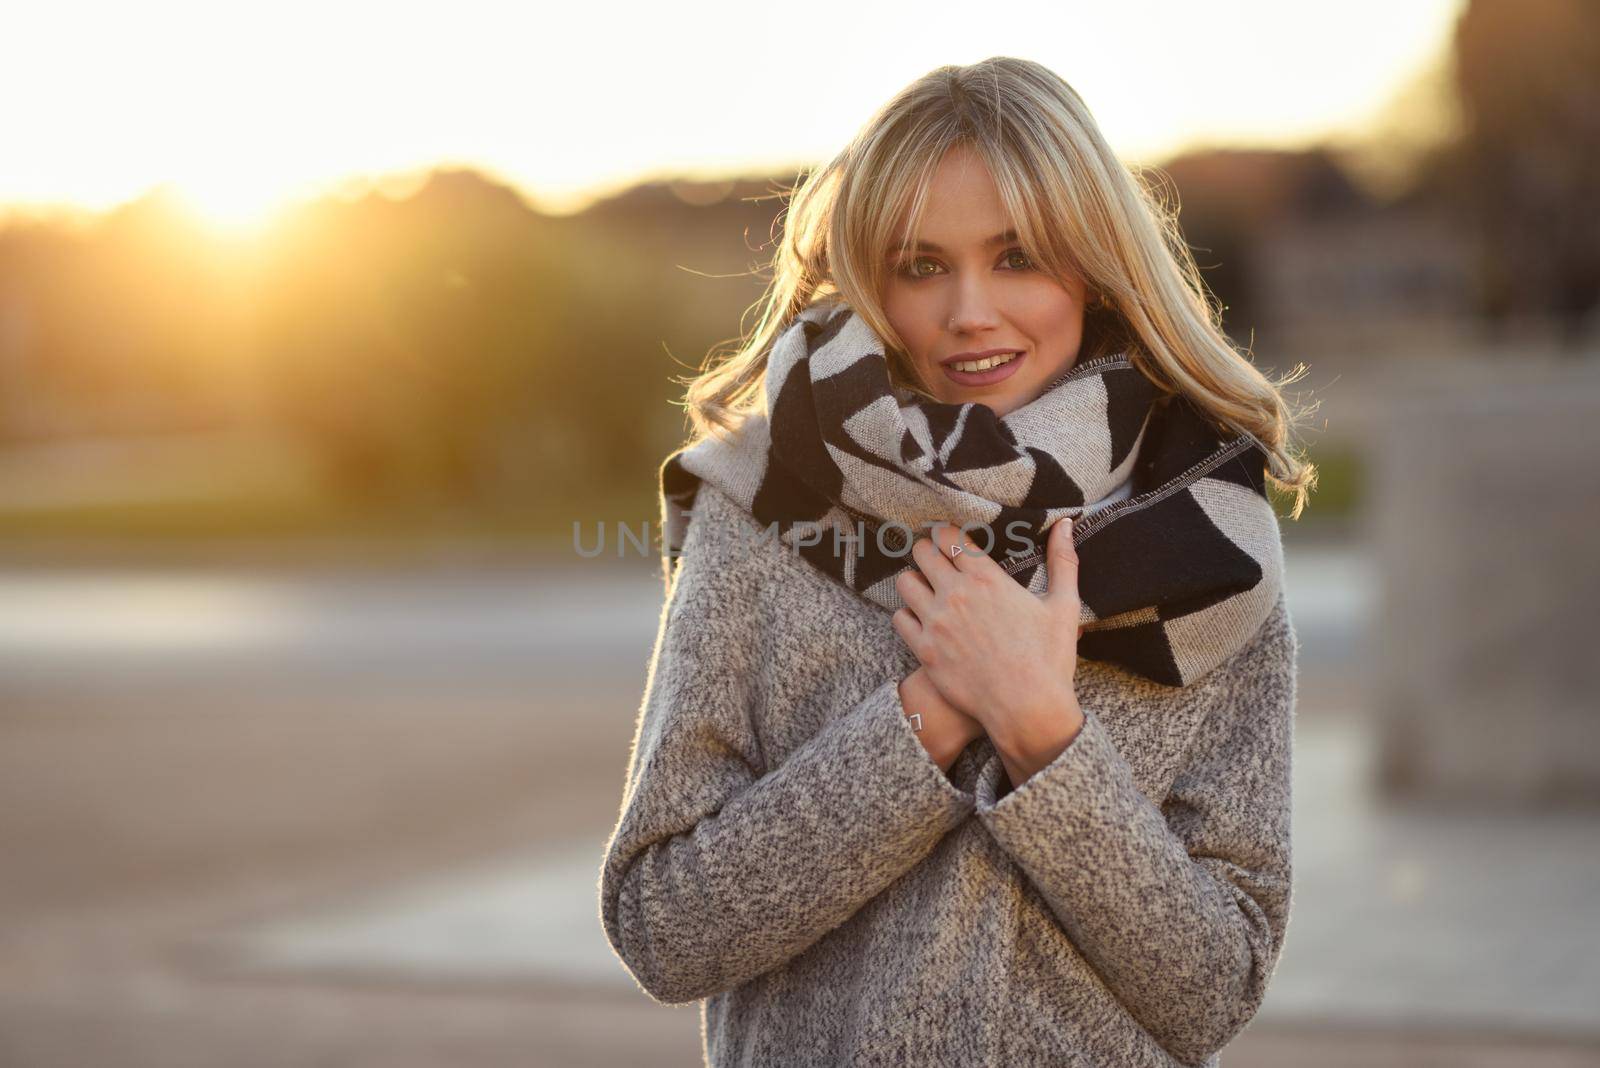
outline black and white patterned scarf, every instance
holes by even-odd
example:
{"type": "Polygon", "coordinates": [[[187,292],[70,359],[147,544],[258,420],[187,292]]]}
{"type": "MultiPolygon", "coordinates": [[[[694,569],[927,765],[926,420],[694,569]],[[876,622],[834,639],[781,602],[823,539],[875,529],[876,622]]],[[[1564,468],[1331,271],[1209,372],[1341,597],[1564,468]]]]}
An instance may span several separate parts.
{"type": "Polygon", "coordinates": [[[727,440],[707,436],[671,454],[660,467],[663,569],[669,585],[701,481],[709,481],[752,515],[761,528],[832,579],[890,612],[902,606],[894,577],[916,564],[909,545],[939,522],[964,526],[975,543],[1032,593],[1045,593],[1047,531],[1059,518],[1074,516],[1083,633],[1076,651],[1165,685],[1186,686],[1225,660],[1254,635],[1281,593],[1283,564],[1279,527],[1265,489],[1265,452],[1254,436],[1221,437],[1183,397],[1164,395],[1122,354],[1092,357],[1065,371],[1032,401],[1002,417],[987,405],[938,403],[891,385],[882,340],[847,304],[831,301],[810,305],[772,346],[766,371],[766,411],[752,413],[727,440]]]}

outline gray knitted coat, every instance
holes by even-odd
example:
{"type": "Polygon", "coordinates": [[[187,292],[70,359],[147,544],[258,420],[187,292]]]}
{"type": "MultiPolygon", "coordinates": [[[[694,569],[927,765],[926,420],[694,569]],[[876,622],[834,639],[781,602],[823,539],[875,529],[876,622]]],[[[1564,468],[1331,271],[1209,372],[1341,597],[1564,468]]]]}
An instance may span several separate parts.
{"type": "Polygon", "coordinates": [[[702,488],[662,613],[618,819],[599,876],[600,917],[611,945],[645,992],[664,1004],[701,1000],[706,1063],[719,1066],[1212,1065],[1259,1007],[1283,945],[1290,903],[1290,772],[1298,642],[1282,596],[1257,634],[1229,660],[1186,688],[1167,687],[1083,658],[1075,680],[1086,723],[1060,757],[1013,790],[987,737],[972,743],[945,775],[927,754],[905,717],[896,686],[918,663],[893,629],[889,613],[829,579],[780,543],[755,539],[756,521],[710,484],[702,488]]]}

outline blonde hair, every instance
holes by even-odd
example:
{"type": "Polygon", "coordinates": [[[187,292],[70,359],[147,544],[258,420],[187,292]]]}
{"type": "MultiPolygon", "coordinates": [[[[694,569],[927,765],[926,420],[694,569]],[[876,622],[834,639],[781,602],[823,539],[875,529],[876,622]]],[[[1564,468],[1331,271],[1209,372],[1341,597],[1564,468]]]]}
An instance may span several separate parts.
{"type": "Polygon", "coordinates": [[[884,341],[892,381],[930,398],[881,304],[890,252],[912,247],[933,173],[952,147],[969,146],[986,162],[1032,264],[1058,281],[1080,278],[1101,302],[1087,309],[1079,361],[1108,352],[1127,352],[1137,367],[1166,394],[1182,393],[1223,432],[1252,434],[1268,453],[1267,478],[1294,497],[1293,518],[1300,517],[1317,470],[1290,445],[1295,424],[1311,410],[1296,410],[1286,402],[1280,388],[1304,374],[1303,364],[1281,381],[1270,381],[1228,340],[1221,327],[1221,307],[1205,288],[1175,215],[1113,152],[1083,101],[1061,77],[1037,62],[1011,57],[994,57],[966,66],[944,65],[917,79],[882,106],[833,160],[805,176],[790,192],[784,227],[757,322],[724,360],[712,349],[698,375],[682,382],[696,439],[737,426],[751,411],[763,409],[766,358],[774,341],[801,311],[818,300],[844,300],[884,341]]]}

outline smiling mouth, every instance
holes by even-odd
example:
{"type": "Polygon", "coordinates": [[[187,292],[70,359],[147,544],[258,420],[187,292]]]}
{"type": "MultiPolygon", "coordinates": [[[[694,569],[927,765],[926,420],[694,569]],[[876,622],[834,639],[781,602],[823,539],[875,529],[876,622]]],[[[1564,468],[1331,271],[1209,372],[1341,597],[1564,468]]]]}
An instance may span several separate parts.
{"type": "Polygon", "coordinates": [[[1012,352],[977,360],[953,362],[946,365],[957,370],[970,373],[979,373],[1010,362],[1020,357],[1021,352],[1012,352]]]}
{"type": "Polygon", "coordinates": [[[1000,382],[1012,376],[1026,359],[1027,353],[1022,350],[974,360],[955,361],[941,365],[941,369],[949,380],[961,386],[981,386],[1000,382]]]}

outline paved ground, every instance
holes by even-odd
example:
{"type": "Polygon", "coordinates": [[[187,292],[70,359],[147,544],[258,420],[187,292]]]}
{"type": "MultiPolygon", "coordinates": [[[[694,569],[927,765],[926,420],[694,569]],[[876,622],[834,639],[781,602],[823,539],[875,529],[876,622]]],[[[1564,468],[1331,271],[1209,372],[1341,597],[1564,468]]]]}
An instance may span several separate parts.
{"type": "MultiPolygon", "coordinates": [[[[697,1010],[657,1006],[633,989],[597,929],[594,877],[615,811],[660,596],[650,569],[596,572],[563,560],[544,567],[366,577],[347,570],[289,576],[102,571],[0,573],[0,1004],[0,1065],[698,1065],[697,1010]]],[[[1600,839],[1588,817],[1443,816],[1374,806],[1361,787],[1372,746],[1360,669],[1372,579],[1349,553],[1300,551],[1289,558],[1294,610],[1307,650],[1296,759],[1298,880],[1288,949],[1266,1008],[1223,1058],[1228,1065],[1600,1065],[1600,1032],[1589,1006],[1600,1004],[1600,839]]]]}

